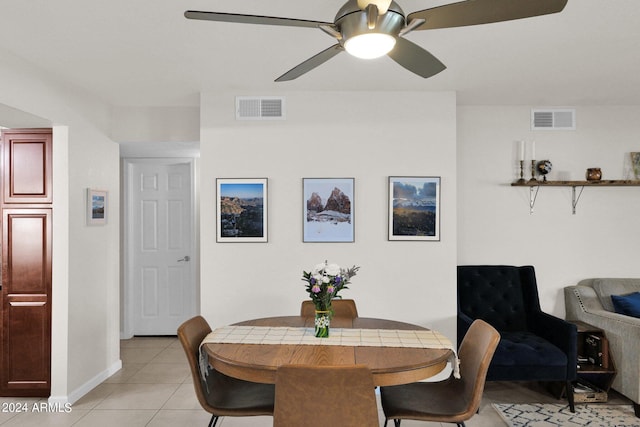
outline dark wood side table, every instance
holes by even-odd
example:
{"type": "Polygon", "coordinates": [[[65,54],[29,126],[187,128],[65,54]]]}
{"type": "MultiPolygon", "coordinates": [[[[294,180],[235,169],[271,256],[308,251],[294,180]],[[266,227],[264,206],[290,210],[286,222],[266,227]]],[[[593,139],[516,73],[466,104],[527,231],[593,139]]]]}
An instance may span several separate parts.
{"type": "Polygon", "coordinates": [[[601,329],[580,321],[569,321],[577,326],[577,349],[578,357],[577,382],[597,387],[600,390],[593,393],[589,392],[583,393],[574,393],[575,403],[588,402],[602,402],[607,400],[607,394],[617,373],[609,348],[608,341],[604,331],[601,329]],[[593,357],[593,352],[590,352],[589,347],[593,347],[590,343],[598,343],[602,353],[600,357],[593,357]]]}

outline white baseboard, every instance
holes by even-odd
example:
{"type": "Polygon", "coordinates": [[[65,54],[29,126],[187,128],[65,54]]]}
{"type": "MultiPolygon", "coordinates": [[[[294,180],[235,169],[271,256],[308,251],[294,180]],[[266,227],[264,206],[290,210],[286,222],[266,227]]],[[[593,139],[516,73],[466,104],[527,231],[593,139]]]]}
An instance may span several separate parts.
{"type": "Polygon", "coordinates": [[[67,403],[73,404],[100,384],[112,375],[119,371],[122,367],[122,361],[118,359],[112,366],[98,374],[81,386],[73,391],[67,396],[52,396],[47,400],[52,404],[64,405],[67,403]]]}

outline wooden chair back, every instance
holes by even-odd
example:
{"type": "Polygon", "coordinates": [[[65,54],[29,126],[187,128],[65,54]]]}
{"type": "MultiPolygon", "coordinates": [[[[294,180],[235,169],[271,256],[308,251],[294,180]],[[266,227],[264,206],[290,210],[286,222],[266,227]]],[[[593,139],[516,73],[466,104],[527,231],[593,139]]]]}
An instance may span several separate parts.
{"type": "Polygon", "coordinates": [[[487,372],[494,353],[500,340],[500,335],[496,329],[483,320],[475,320],[470,327],[463,339],[458,352],[460,363],[460,367],[461,381],[464,381],[464,388],[463,395],[458,398],[468,403],[467,412],[469,418],[476,413],[480,405],[485,385],[487,372]]]}
{"type": "Polygon", "coordinates": [[[202,341],[211,331],[209,324],[202,316],[196,316],[182,323],[176,332],[185,352],[189,363],[196,395],[201,406],[209,412],[213,413],[214,409],[208,404],[204,388],[205,386],[200,372],[199,361],[199,348],[202,341]]]}
{"type": "MultiPolygon", "coordinates": [[[[358,317],[358,312],[356,306],[355,301],[351,299],[337,299],[332,301],[332,307],[334,311],[334,317],[345,317],[353,319],[358,317]]],[[[306,300],[302,302],[300,315],[304,317],[314,317],[315,313],[315,306],[311,300],[306,300]]]]}
{"type": "Polygon", "coordinates": [[[370,370],[365,365],[345,366],[285,365],[277,369],[274,414],[274,427],[289,427],[293,426],[316,427],[336,426],[345,427],[378,427],[379,423],[375,388],[370,370]]]}

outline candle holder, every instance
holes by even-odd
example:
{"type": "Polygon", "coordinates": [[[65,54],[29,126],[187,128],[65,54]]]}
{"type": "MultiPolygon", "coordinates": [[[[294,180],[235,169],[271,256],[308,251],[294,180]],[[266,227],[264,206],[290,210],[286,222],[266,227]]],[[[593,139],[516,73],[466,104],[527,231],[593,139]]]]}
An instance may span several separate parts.
{"type": "Polygon", "coordinates": [[[535,178],[536,168],[536,162],[535,160],[531,160],[531,180],[530,178],[529,182],[537,182],[537,179],[535,178]]]}
{"type": "Polygon", "coordinates": [[[526,183],[525,182],[524,175],[524,160],[520,160],[519,163],[520,173],[519,171],[520,177],[517,181],[517,183],[522,184],[526,183]]]}

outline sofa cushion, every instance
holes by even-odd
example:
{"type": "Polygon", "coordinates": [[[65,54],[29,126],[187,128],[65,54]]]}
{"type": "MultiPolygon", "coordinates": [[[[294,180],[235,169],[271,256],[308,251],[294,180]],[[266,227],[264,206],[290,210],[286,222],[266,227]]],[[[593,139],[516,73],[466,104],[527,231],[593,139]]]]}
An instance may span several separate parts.
{"type": "Polygon", "coordinates": [[[621,314],[635,317],[640,318],[640,292],[635,292],[628,295],[612,295],[611,297],[615,312],[621,314]]]}
{"type": "Polygon", "coordinates": [[[565,368],[568,362],[566,354],[560,349],[544,339],[529,332],[501,332],[501,338],[497,350],[494,354],[491,365],[500,366],[541,367],[559,366],[565,368]]]}
{"type": "Polygon", "coordinates": [[[604,309],[611,312],[615,312],[613,304],[611,300],[611,295],[626,295],[631,293],[640,291],[640,279],[614,278],[599,278],[593,280],[593,288],[597,294],[604,309]]]}

